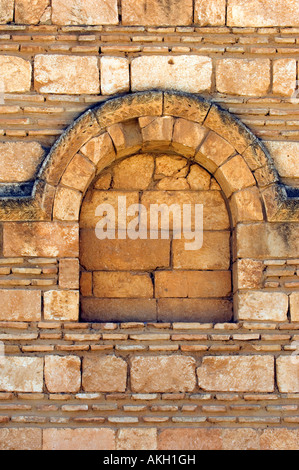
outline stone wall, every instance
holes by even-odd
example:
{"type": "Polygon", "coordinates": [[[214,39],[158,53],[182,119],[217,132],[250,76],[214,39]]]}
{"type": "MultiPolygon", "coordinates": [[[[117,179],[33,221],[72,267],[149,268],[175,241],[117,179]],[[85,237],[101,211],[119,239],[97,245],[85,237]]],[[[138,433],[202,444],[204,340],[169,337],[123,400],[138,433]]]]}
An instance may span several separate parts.
{"type": "Polygon", "coordinates": [[[0,0],[0,443],[0,449],[193,449],[298,449],[299,395],[298,373],[299,288],[298,199],[299,176],[298,63],[299,39],[298,1],[274,0],[192,0],[110,0],[37,0],[0,0]],[[182,240],[138,240],[132,248],[126,241],[94,241],[93,212],[98,201],[114,201],[118,195],[126,195],[130,203],[199,202],[204,204],[204,245],[197,253],[182,250],[182,240]]]}

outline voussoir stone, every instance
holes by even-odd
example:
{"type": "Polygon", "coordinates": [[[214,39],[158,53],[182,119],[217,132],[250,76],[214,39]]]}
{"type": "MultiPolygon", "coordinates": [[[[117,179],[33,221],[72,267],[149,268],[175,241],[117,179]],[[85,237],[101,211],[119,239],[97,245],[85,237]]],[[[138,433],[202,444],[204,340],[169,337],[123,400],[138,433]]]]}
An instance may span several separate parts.
{"type": "Polygon", "coordinates": [[[196,381],[195,378],[195,362],[194,358],[185,356],[176,356],[138,357],[133,358],[131,362],[131,382],[132,390],[137,393],[179,392],[190,392],[194,390],[196,381]]]}
{"type": "Polygon", "coordinates": [[[197,369],[198,381],[199,387],[206,391],[241,392],[274,392],[274,358],[271,356],[241,356],[237,357],[227,356],[223,356],[211,357],[203,357],[202,366],[197,369]]]}

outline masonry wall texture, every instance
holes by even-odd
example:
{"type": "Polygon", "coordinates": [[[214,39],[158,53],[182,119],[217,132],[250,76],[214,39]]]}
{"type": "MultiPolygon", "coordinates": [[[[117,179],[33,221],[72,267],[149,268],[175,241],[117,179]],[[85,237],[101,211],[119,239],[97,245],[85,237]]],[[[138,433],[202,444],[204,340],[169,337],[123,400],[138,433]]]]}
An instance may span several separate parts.
{"type": "MultiPolygon", "coordinates": [[[[297,0],[118,0],[0,0],[0,449],[175,450],[290,450],[299,448],[299,334],[299,120],[298,99],[299,8],[297,0]],[[172,229],[170,239],[100,240],[95,236],[95,208],[102,203],[116,204],[118,197],[127,197],[127,205],[142,203],[147,210],[151,204],[204,204],[204,236],[201,250],[185,250],[186,239],[177,239],[172,229]]],[[[127,229],[134,221],[134,213],[124,222],[127,229]]]]}

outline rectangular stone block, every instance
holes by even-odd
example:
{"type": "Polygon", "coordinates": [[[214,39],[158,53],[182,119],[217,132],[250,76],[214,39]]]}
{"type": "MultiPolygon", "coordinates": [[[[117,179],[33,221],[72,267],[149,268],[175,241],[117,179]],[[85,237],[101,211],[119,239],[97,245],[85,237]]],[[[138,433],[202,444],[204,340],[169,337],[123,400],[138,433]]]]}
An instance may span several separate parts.
{"type": "Polygon", "coordinates": [[[276,428],[278,429],[267,429],[263,430],[260,438],[261,446],[261,450],[271,451],[286,450],[290,451],[299,450],[299,429],[276,428]]]}
{"type": "Polygon", "coordinates": [[[195,23],[201,26],[225,26],[226,20],[226,0],[195,0],[195,23]]]}
{"type": "Polygon", "coordinates": [[[10,223],[5,223],[3,227],[3,251],[5,257],[16,257],[20,256],[41,257],[78,257],[79,253],[79,228],[77,223],[38,222],[31,222],[16,223],[12,222],[10,223]]]}
{"type": "Polygon", "coordinates": [[[260,96],[268,93],[268,90],[270,86],[270,60],[266,59],[222,59],[217,62],[216,78],[217,88],[220,93],[224,93],[248,96],[260,96]]]}
{"type": "Polygon", "coordinates": [[[60,291],[54,290],[52,291],[48,291],[44,293],[44,320],[69,321],[78,321],[79,317],[79,291],[60,291]]]}
{"type": "Polygon", "coordinates": [[[110,25],[118,24],[118,8],[117,0],[84,0],[84,2],[81,0],[52,0],[52,23],[60,25],[110,25]]]}
{"type": "Polygon", "coordinates": [[[41,146],[38,142],[2,142],[0,145],[0,182],[17,183],[34,179],[40,164],[44,155],[44,152],[41,146]]]}
{"type": "Polygon", "coordinates": [[[19,57],[13,56],[2,55],[0,58],[0,87],[0,91],[6,93],[22,93],[29,92],[31,88],[31,83],[32,67],[30,62],[19,57]]]}
{"type": "Polygon", "coordinates": [[[214,299],[164,299],[158,299],[158,320],[161,322],[189,322],[208,323],[212,322],[217,323],[231,322],[233,316],[232,307],[232,303],[230,300],[214,299]]]}
{"type": "Polygon", "coordinates": [[[61,259],[59,263],[59,286],[63,289],[79,289],[79,268],[80,268],[78,259],[61,259]]]}
{"type": "Polygon", "coordinates": [[[117,57],[101,57],[101,93],[104,95],[112,95],[117,93],[121,93],[128,92],[130,87],[129,66],[129,62],[127,58],[117,57]]]}
{"type": "Polygon", "coordinates": [[[299,322],[299,292],[295,292],[290,295],[290,305],[291,321],[294,322],[299,322]]]}
{"type": "Polygon", "coordinates": [[[68,428],[62,428],[58,429],[52,428],[44,429],[43,434],[43,450],[76,450],[74,451],[83,450],[115,450],[115,431],[108,428],[78,428],[74,429],[68,428]]]}
{"type": "Polygon", "coordinates": [[[132,428],[126,429],[124,428],[119,430],[117,437],[117,442],[116,447],[118,451],[120,450],[127,451],[157,450],[157,429],[155,428],[141,429],[143,428],[132,428]]]}
{"type": "Polygon", "coordinates": [[[297,64],[295,59],[282,59],[278,60],[275,60],[273,64],[273,93],[278,95],[291,97],[294,95],[296,88],[297,64]]]}
{"type": "Polygon", "coordinates": [[[73,356],[68,356],[64,357],[60,356],[46,356],[45,361],[45,382],[48,392],[53,393],[75,393],[79,392],[81,385],[81,361],[79,357],[73,356]]]}
{"type": "Polygon", "coordinates": [[[64,94],[76,95],[77,94],[96,94],[100,93],[99,69],[97,57],[81,56],[51,55],[36,55],[34,63],[34,70],[35,90],[41,93],[64,94]]]}
{"type": "Polygon", "coordinates": [[[15,22],[21,24],[34,24],[34,25],[39,23],[45,11],[49,5],[49,0],[15,0],[15,22]]]}
{"type": "Polygon", "coordinates": [[[26,451],[42,450],[42,429],[34,428],[21,428],[4,428],[0,429],[0,451],[12,451],[16,450],[21,451],[27,450],[26,451]]]}
{"type": "Polygon", "coordinates": [[[140,0],[137,2],[134,0],[122,0],[122,23],[125,25],[130,25],[134,26],[138,25],[155,26],[160,26],[179,25],[183,26],[192,24],[193,10],[193,5],[192,0],[172,0],[171,2],[167,2],[159,0],[140,0]]]}
{"type": "Polygon", "coordinates": [[[179,56],[143,56],[132,60],[131,68],[132,80],[132,91],[139,91],[149,89],[169,89],[194,93],[198,93],[210,90],[211,86],[212,72],[212,60],[207,57],[188,55],[190,56],[183,55],[179,56]],[[151,70],[150,74],[147,73],[151,70]]]}
{"type": "Polygon", "coordinates": [[[134,357],[131,361],[131,383],[132,391],[136,393],[183,392],[192,392],[196,386],[195,371],[195,361],[193,357],[173,355],[175,356],[160,356],[134,357]]]}
{"type": "Polygon", "coordinates": [[[1,307],[0,312],[0,321],[40,321],[41,319],[41,291],[37,290],[27,290],[5,289],[0,289],[0,303],[1,307]]]}
{"type": "Polygon", "coordinates": [[[286,294],[278,292],[271,292],[255,291],[244,293],[242,292],[237,295],[237,314],[239,320],[249,320],[282,322],[287,321],[288,305],[288,297],[286,294]]]}
{"type": "Polygon", "coordinates": [[[23,392],[38,393],[43,391],[43,358],[27,357],[15,357],[11,356],[7,357],[1,358],[0,376],[0,391],[11,392],[23,392]]]}
{"type": "Polygon", "coordinates": [[[228,297],[231,292],[231,275],[230,271],[223,271],[216,272],[208,271],[204,272],[194,271],[161,271],[155,273],[155,289],[156,297],[161,298],[182,297],[180,298],[189,297],[189,298],[210,297],[214,298],[221,297],[228,297]]]}
{"type": "Polygon", "coordinates": [[[170,263],[170,240],[133,240],[129,239],[121,240],[117,239],[113,240],[97,240],[94,230],[80,230],[81,264],[89,271],[103,270],[118,271],[145,271],[154,270],[158,268],[169,267],[170,263]]]}
{"type": "Polygon", "coordinates": [[[299,167],[298,163],[299,157],[299,142],[269,141],[266,143],[270,152],[280,176],[284,178],[299,178],[299,167]]]}
{"type": "Polygon", "coordinates": [[[157,321],[156,300],[152,299],[111,299],[89,298],[82,297],[81,300],[81,310],[80,312],[81,320],[91,322],[91,321],[108,322],[142,322],[157,321]]]}
{"type": "Polygon", "coordinates": [[[299,26],[299,5],[297,0],[288,0],[287,7],[285,2],[282,0],[263,0],[262,2],[258,0],[228,0],[227,21],[227,26],[244,27],[260,27],[283,26],[299,26]]]}
{"type": "Polygon", "coordinates": [[[149,274],[138,274],[127,272],[108,272],[102,271],[102,272],[93,272],[93,292],[95,297],[104,298],[146,298],[148,299],[153,297],[153,284],[149,274]]]}
{"type": "Polygon", "coordinates": [[[0,0],[0,22],[1,24],[5,24],[10,22],[13,21],[14,11],[14,0],[0,0]]]}
{"type": "Polygon", "coordinates": [[[281,393],[299,393],[299,356],[298,351],[295,350],[293,355],[289,356],[282,356],[277,358],[276,362],[277,380],[278,388],[281,393]]]}
{"type": "Polygon", "coordinates": [[[82,383],[83,387],[86,392],[125,392],[127,385],[127,363],[122,359],[113,355],[109,355],[104,357],[85,357],[83,360],[83,364],[82,383]]]}
{"type": "Polygon", "coordinates": [[[184,451],[189,450],[222,450],[222,433],[220,429],[186,428],[170,428],[166,429],[163,429],[159,434],[158,446],[159,450],[180,450],[184,451]]]}
{"type": "Polygon", "coordinates": [[[235,392],[274,392],[274,357],[270,356],[241,356],[237,357],[229,356],[224,357],[220,356],[216,357],[203,357],[202,365],[197,370],[198,380],[198,384],[200,388],[206,391],[235,392]]]}

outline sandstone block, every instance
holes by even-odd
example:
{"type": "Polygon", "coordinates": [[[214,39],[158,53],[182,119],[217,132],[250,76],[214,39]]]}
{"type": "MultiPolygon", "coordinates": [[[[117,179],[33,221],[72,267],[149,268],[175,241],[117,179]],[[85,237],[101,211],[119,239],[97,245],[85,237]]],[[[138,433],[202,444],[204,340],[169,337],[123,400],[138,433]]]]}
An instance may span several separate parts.
{"type": "Polygon", "coordinates": [[[5,24],[10,22],[13,21],[14,13],[14,0],[0,0],[0,22],[1,24],[5,24]]]}
{"type": "Polygon", "coordinates": [[[202,298],[198,299],[192,298],[162,298],[158,300],[158,322],[174,322],[217,323],[223,323],[230,322],[233,316],[232,307],[232,303],[230,300],[209,298],[202,298]]]}
{"type": "Polygon", "coordinates": [[[113,178],[113,189],[130,190],[144,190],[148,188],[152,180],[154,169],[154,160],[153,156],[145,154],[141,154],[126,159],[122,161],[114,167],[113,178]]]}
{"type": "Polygon", "coordinates": [[[5,223],[3,234],[4,257],[11,257],[26,256],[35,257],[48,257],[52,258],[59,257],[77,257],[79,249],[79,237],[78,224],[74,223],[66,223],[62,224],[53,222],[49,222],[15,223],[5,223]]]}
{"type": "Polygon", "coordinates": [[[16,0],[15,5],[15,22],[21,24],[37,24],[40,20],[49,4],[49,0],[16,0]]]}
{"type": "Polygon", "coordinates": [[[22,392],[39,393],[43,391],[43,358],[25,357],[15,357],[11,356],[2,358],[0,369],[0,390],[8,392],[22,392]]]}
{"type": "Polygon", "coordinates": [[[79,56],[53,55],[36,55],[34,64],[35,76],[35,90],[41,93],[66,94],[98,94],[100,90],[98,60],[96,57],[79,56]]]}
{"type": "Polygon", "coordinates": [[[61,181],[62,184],[70,187],[79,191],[84,192],[93,178],[95,171],[95,167],[90,161],[79,154],[76,154],[71,161],[63,175],[61,181]]]}
{"type": "Polygon", "coordinates": [[[0,289],[0,300],[1,304],[0,315],[0,321],[40,321],[41,317],[41,291],[35,290],[31,291],[27,290],[18,290],[12,289],[10,290],[0,289]]]}
{"type": "Polygon", "coordinates": [[[261,444],[261,450],[299,450],[299,433],[298,429],[290,429],[278,428],[276,429],[267,429],[262,432],[260,440],[261,444]]]}
{"type": "Polygon", "coordinates": [[[233,220],[234,225],[240,222],[262,221],[264,218],[261,200],[260,195],[258,188],[253,187],[234,193],[231,199],[231,209],[233,220]]]}
{"type": "Polygon", "coordinates": [[[139,121],[141,128],[142,137],[144,144],[144,148],[147,150],[155,150],[158,148],[160,151],[164,149],[168,149],[172,140],[173,134],[174,119],[169,116],[165,116],[161,117],[158,117],[151,121],[145,126],[141,117],[139,121]]]}
{"type": "Polygon", "coordinates": [[[74,429],[62,428],[58,429],[52,428],[44,429],[43,434],[43,450],[76,450],[74,451],[83,450],[115,450],[115,431],[108,428],[78,428],[74,429]]]}
{"type": "Polygon", "coordinates": [[[236,392],[274,392],[274,358],[271,356],[243,356],[235,357],[231,356],[223,357],[219,356],[217,357],[203,357],[202,366],[197,369],[199,387],[204,390],[211,391],[236,392]]]}
{"type": "Polygon", "coordinates": [[[200,166],[196,164],[195,164],[190,167],[190,171],[187,180],[191,190],[206,190],[210,189],[211,183],[211,176],[205,169],[200,166]]]}
{"type": "Polygon", "coordinates": [[[68,356],[64,357],[60,356],[47,356],[45,359],[45,383],[49,393],[76,393],[80,390],[81,384],[81,361],[79,357],[73,356],[68,356]]]}
{"type": "Polygon", "coordinates": [[[131,361],[131,384],[133,392],[138,393],[178,392],[192,392],[195,387],[195,361],[192,357],[182,356],[150,356],[146,357],[134,357],[131,361]]]}
{"type": "Polygon", "coordinates": [[[122,20],[123,24],[136,26],[137,25],[155,26],[182,25],[188,25],[192,24],[193,8],[192,0],[173,0],[175,1],[165,3],[158,0],[141,0],[137,3],[133,0],[122,0],[122,20]]]}
{"type": "Polygon", "coordinates": [[[78,321],[79,313],[79,291],[48,291],[44,293],[44,316],[45,320],[70,321],[78,321]]]}
{"type": "Polygon", "coordinates": [[[108,166],[114,161],[116,156],[113,144],[111,138],[107,132],[98,137],[91,139],[86,145],[81,148],[81,152],[94,163],[97,167],[97,171],[99,172],[108,166]]]}
{"type": "Polygon", "coordinates": [[[277,377],[277,382],[280,393],[299,393],[299,359],[298,352],[295,350],[295,354],[291,356],[283,356],[279,357],[276,361],[277,377]]]}
{"type": "Polygon", "coordinates": [[[174,429],[168,428],[170,429],[163,429],[159,434],[159,442],[158,440],[159,450],[222,450],[222,444],[221,431],[220,429],[180,428],[174,429]]]}
{"type": "Polygon", "coordinates": [[[225,26],[226,18],[226,0],[211,0],[207,2],[206,0],[195,0],[195,23],[197,23],[201,26],[225,26]]]}
{"type": "Polygon", "coordinates": [[[169,89],[183,91],[193,93],[198,93],[210,90],[211,86],[212,70],[212,61],[210,58],[192,55],[186,56],[144,56],[133,59],[131,67],[132,79],[132,91],[139,91],[147,89],[169,89]],[[148,75],[148,70],[152,71],[148,75]]]}
{"type": "Polygon", "coordinates": [[[0,145],[0,182],[5,182],[16,183],[34,179],[40,164],[44,155],[44,152],[41,146],[38,142],[2,142],[0,145]]]}
{"type": "Polygon", "coordinates": [[[118,13],[117,0],[84,0],[84,3],[80,0],[52,0],[52,23],[60,25],[95,25],[118,24],[118,13]]]}
{"type": "Polygon", "coordinates": [[[292,293],[290,297],[290,305],[291,321],[294,322],[299,322],[299,293],[292,293]]]}
{"type": "Polygon", "coordinates": [[[42,450],[42,429],[34,428],[26,428],[4,428],[0,429],[0,450],[3,451],[16,450],[20,451],[24,450],[28,451],[35,450],[42,450]]]}
{"type": "Polygon", "coordinates": [[[101,91],[103,95],[112,95],[114,94],[128,92],[130,88],[129,67],[129,63],[127,58],[115,57],[101,57],[101,91]]]}
{"type": "Polygon", "coordinates": [[[95,298],[81,298],[81,318],[83,321],[106,322],[151,322],[157,320],[156,303],[155,299],[109,299],[102,299],[93,297],[95,298]]]}
{"type": "Polygon", "coordinates": [[[59,286],[63,289],[79,289],[79,259],[61,259],[59,263],[59,286]]]}
{"type": "Polygon", "coordinates": [[[285,8],[285,3],[281,0],[266,0],[261,3],[259,0],[229,0],[227,15],[228,17],[227,22],[228,26],[245,27],[259,27],[282,26],[299,26],[299,6],[297,0],[288,0],[288,8],[285,8]]]}
{"type": "Polygon", "coordinates": [[[172,146],[176,151],[181,153],[187,156],[194,156],[197,149],[202,142],[207,132],[205,128],[200,125],[188,120],[182,119],[177,119],[174,126],[173,141],[172,146]]]}
{"type": "Polygon", "coordinates": [[[117,435],[117,442],[116,446],[117,450],[122,450],[127,451],[132,450],[136,451],[147,450],[157,450],[157,429],[153,428],[144,429],[132,428],[130,429],[120,429],[117,435]]]}
{"type": "Polygon", "coordinates": [[[249,450],[260,450],[260,436],[258,431],[254,429],[244,428],[245,429],[240,428],[236,429],[224,429],[222,433],[223,445],[223,450],[235,450],[233,451],[242,450],[240,451],[249,450]]]}
{"type": "Polygon", "coordinates": [[[242,293],[238,294],[238,316],[239,320],[247,320],[273,321],[280,322],[287,321],[288,303],[288,297],[286,294],[278,292],[255,292],[242,293]]]}
{"type": "Polygon", "coordinates": [[[9,93],[22,93],[30,91],[31,87],[31,81],[32,67],[30,62],[19,57],[2,55],[0,58],[1,82],[0,86],[2,92],[9,93]]]}
{"type": "Polygon", "coordinates": [[[125,392],[127,384],[127,363],[122,359],[112,355],[102,357],[85,357],[83,360],[83,369],[82,382],[84,390],[88,392],[125,392]]]}
{"type": "Polygon", "coordinates": [[[273,67],[273,93],[278,95],[291,97],[294,93],[296,89],[297,64],[295,59],[281,59],[274,61],[273,67]]]}
{"type": "Polygon", "coordinates": [[[266,59],[222,59],[218,61],[216,74],[217,88],[220,93],[224,93],[248,96],[259,96],[267,94],[270,84],[270,60],[266,59]]]}
{"type": "Polygon", "coordinates": [[[200,149],[196,156],[195,155],[195,160],[202,164],[207,170],[213,173],[235,152],[234,148],[229,142],[222,138],[214,132],[210,132],[200,148],[200,149]]]}
{"type": "Polygon", "coordinates": [[[133,121],[124,123],[115,124],[111,126],[107,129],[113,142],[117,152],[117,158],[131,155],[138,152],[142,145],[142,138],[141,134],[140,129],[137,122],[133,121]]]}
{"type": "Polygon", "coordinates": [[[217,171],[215,175],[216,178],[227,197],[236,191],[252,186],[256,184],[254,177],[244,160],[240,155],[237,155],[221,166],[217,171]]]}
{"type": "Polygon", "coordinates": [[[95,297],[104,298],[146,298],[148,299],[153,297],[153,285],[150,276],[147,274],[136,274],[128,272],[106,272],[93,272],[93,278],[94,286],[93,291],[95,297]]]}
{"type": "Polygon", "coordinates": [[[79,214],[81,206],[82,194],[81,192],[77,191],[67,188],[61,186],[57,189],[55,198],[54,203],[53,212],[53,216],[54,220],[69,221],[77,221],[79,218],[79,214]]]}
{"type": "Polygon", "coordinates": [[[277,142],[273,141],[267,142],[267,146],[269,149],[274,160],[277,169],[280,176],[284,178],[299,178],[299,168],[298,164],[299,154],[299,142],[277,142]]]}

